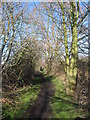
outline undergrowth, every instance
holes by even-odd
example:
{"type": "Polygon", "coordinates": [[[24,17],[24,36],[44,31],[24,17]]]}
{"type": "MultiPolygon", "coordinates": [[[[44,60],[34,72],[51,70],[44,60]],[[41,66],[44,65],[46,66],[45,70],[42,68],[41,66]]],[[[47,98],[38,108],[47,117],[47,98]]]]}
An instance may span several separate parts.
{"type": "Polygon", "coordinates": [[[40,83],[37,81],[39,81],[39,77],[36,78],[37,84],[31,85],[33,86],[28,86],[21,88],[19,88],[15,91],[14,92],[12,91],[6,94],[8,95],[6,97],[8,98],[3,98],[9,100],[5,102],[4,102],[2,106],[2,115],[3,113],[2,117],[5,118],[22,118],[23,115],[28,107],[28,106],[32,106],[32,105],[36,99],[40,90],[40,83]]]}
{"type": "Polygon", "coordinates": [[[50,118],[67,118],[71,119],[69,118],[75,119],[77,117],[83,117],[83,113],[79,107],[79,106],[78,102],[74,101],[72,97],[67,95],[65,91],[63,83],[62,78],[58,77],[60,78],[56,77],[58,78],[54,78],[52,81],[54,85],[55,89],[54,87],[55,91],[54,96],[51,97],[51,100],[50,105],[52,109],[52,116],[51,114],[50,118]]]}

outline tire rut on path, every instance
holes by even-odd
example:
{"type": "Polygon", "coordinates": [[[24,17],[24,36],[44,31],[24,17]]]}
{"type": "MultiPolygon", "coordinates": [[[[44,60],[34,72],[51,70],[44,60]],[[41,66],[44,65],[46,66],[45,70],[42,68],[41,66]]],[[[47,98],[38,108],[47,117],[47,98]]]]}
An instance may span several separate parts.
{"type": "Polygon", "coordinates": [[[30,113],[29,118],[40,118],[38,119],[44,118],[48,118],[52,111],[49,104],[51,96],[54,94],[53,87],[53,85],[51,81],[46,78],[42,77],[42,83],[40,92],[37,99],[32,106],[29,111],[30,113]]]}

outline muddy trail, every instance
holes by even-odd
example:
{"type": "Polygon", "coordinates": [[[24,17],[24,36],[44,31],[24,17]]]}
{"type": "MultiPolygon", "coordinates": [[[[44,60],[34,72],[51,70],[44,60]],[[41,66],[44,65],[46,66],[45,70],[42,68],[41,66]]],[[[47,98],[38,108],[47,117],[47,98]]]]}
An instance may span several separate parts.
{"type": "Polygon", "coordinates": [[[27,111],[29,114],[28,118],[37,118],[41,119],[44,118],[48,119],[49,115],[53,112],[52,111],[49,104],[51,96],[53,96],[54,92],[53,87],[53,85],[51,81],[52,77],[46,77],[46,79],[43,75],[41,78],[41,89],[36,100],[33,105],[29,108],[28,107],[27,111]]]}

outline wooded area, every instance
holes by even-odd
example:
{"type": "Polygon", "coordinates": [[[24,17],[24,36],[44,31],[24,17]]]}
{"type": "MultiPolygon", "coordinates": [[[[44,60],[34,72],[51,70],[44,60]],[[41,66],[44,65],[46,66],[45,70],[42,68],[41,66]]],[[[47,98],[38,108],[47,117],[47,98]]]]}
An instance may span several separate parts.
{"type": "Polygon", "coordinates": [[[89,20],[89,13],[90,9],[89,2],[80,2],[82,1],[68,2],[59,1],[55,2],[1,2],[2,15],[2,19],[0,23],[2,27],[2,32],[0,46],[1,49],[0,60],[2,68],[2,113],[2,118],[63,118],[71,118],[75,119],[79,117],[82,118],[86,118],[90,117],[90,113],[89,82],[89,64],[90,54],[89,47],[90,47],[88,22],[89,20]]]}

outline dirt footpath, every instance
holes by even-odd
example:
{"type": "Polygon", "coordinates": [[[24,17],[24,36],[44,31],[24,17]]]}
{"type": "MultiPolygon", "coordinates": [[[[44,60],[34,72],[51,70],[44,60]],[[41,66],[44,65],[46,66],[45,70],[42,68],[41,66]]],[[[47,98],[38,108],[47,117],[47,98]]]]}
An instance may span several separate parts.
{"type": "Polygon", "coordinates": [[[50,97],[54,94],[53,87],[51,80],[43,77],[42,78],[41,82],[42,81],[41,89],[37,99],[35,102],[32,106],[32,109],[31,107],[29,111],[30,113],[29,119],[30,118],[40,118],[38,119],[43,118],[48,118],[52,111],[49,105],[50,99],[50,97]]]}

